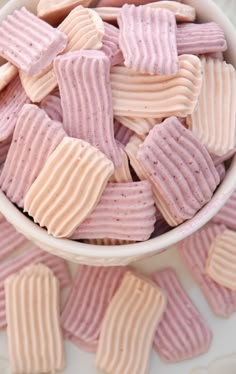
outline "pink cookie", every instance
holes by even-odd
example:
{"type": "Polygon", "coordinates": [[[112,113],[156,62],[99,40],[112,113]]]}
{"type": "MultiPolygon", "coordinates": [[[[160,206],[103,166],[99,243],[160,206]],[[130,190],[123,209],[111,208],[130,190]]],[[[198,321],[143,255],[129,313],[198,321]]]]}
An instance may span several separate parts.
{"type": "Polygon", "coordinates": [[[72,236],[73,239],[94,239],[107,238],[138,241],[143,241],[148,239],[151,235],[154,229],[156,209],[155,209],[153,196],[150,184],[146,181],[141,182],[121,183],[112,183],[108,184],[96,208],[90,215],[75,231],[72,236]]]}
{"type": "Polygon", "coordinates": [[[2,260],[18,250],[27,240],[25,237],[15,230],[15,228],[10,224],[7,221],[1,214],[0,217],[0,260],[2,260]]]}
{"type": "Polygon", "coordinates": [[[126,127],[128,128],[141,137],[146,137],[146,136],[149,132],[156,124],[160,124],[162,121],[162,119],[150,118],[126,117],[128,116],[116,116],[116,120],[117,120],[126,127]]]}
{"type": "Polygon", "coordinates": [[[116,65],[117,65],[123,62],[124,58],[119,46],[119,29],[116,27],[105,22],[104,25],[105,33],[102,42],[102,46],[101,51],[105,53],[105,55],[109,58],[111,65],[111,66],[116,65]]]}
{"type": "Polygon", "coordinates": [[[1,142],[0,143],[0,165],[5,162],[7,155],[8,152],[11,144],[12,138],[12,136],[11,136],[5,140],[1,142]]]}
{"type": "Polygon", "coordinates": [[[211,155],[214,165],[217,166],[224,162],[228,160],[235,155],[236,151],[236,148],[233,149],[229,151],[225,154],[221,156],[213,155],[211,155]]]}
{"type": "Polygon", "coordinates": [[[161,124],[154,127],[138,150],[137,158],[147,178],[152,185],[155,197],[156,203],[163,216],[169,225],[175,226],[188,219],[192,218],[198,210],[210,200],[220,180],[211,158],[206,149],[194,135],[180,123],[176,117],[171,117],[161,124]]]}
{"type": "Polygon", "coordinates": [[[152,280],[166,293],[167,299],[167,307],[163,317],[156,331],[154,342],[155,349],[162,359],[166,362],[173,363],[186,360],[202,354],[208,351],[212,338],[211,331],[196,308],[183,289],[175,273],[172,269],[165,269],[152,274],[152,280]]]}
{"type": "Polygon", "coordinates": [[[110,71],[110,62],[103,52],[88,50],[68,53],[55,59],[54,65],[59,85],[61,97],[63,114],[63,124],[66,131],[69,136],[85,140],[102,152],[118,167],[121,162],[121,156],[118,146],[115,141],[114,133],[113,120],[112,99],[109,79],[110,71]]]}
{"type": "Polygon", "coordinates": [[[18,69],[12,64],[8,62],[0,66],[0,91],[1,91],[16,77],[18,73],[18,69]]]}
{"type": "Polygon", "coordinates": [[[128,128],[124,126],[119,122],[116,119],[114,122],[114,131],[115,139],[123,145],[127,145],[130,139],[133,134],[133,131],[128,128]]]}
{"type": "Polygon", "coordinates": [[[219,224],[222,224],[228,227],[229,229],[236,230],[236,190],[226,203],[222,209],[213,217],[212,221],[219,224]]]}
{"type": "Polygon", "coordinates": [[[37,177],[49,156],[66,135],[62,127],[61,123],[53,121],[49,118],[43,110],[39,109],[36,105],[28,104],[23,107],[18,117],[16,127],[13,135],[13,139],[0,177],[0,184],[1,188],[11,200],[19,206],[23,207],[24,201],[24,197],[30,187],[37,177]]]}
{"type": "Polygon", "coordinates": [[[5,58],[24,72],[30,75],[35,75],[45,68],[51,63],[58,53],[62,52],[65,48],[67,43],[67,36],[40,19],[30,12],[23,6],[20,10],[16,10],[0,23],[0,55],[5,58]]]}
{"type": "MultiPolygon", "coordinates": [[[[121,7],[125,4],[143,5],[147,3],[147,0],[98,0],[97,7],[121,7]]],[[[157,0],[148,0],[149,3],[155,2],[157,0]]]]}
{"type": "Polygon", "coordinates": [[[210,278],[206,273],[205,269],[210,247],[216,236],[225,230],[225,226],[212,223],[209,223],[194,234],[190,236],[179,244],[179,251],[182,258],[201,289],[209,305],[214,313],[218,316],[228,318],[232,313],[236,312],[236,291],[232,291],[219,285],[210,278]]]}
{"type": "Polygon", "coordinates": [[[101,328],[101,324],[108,306],[114,295],[119,287],[125,273],[127,269],[124,267],[91,267],[84,265],[80,266],[70,293],[63,310],[61,317],[61,325],[64,331],[65,338],[70,340],[84,350],[91,352],[96,352],[101,328]]]}
{"type": "Polygon", "coordinates": [[[118,18],[118,22],[120,29],[119,40],[119,44],[124,56],[124,65],[133,70],[143,73],[165,75],[176,75],[179,69],[176,39],[176,20],[174,14],[168,10],[163,9],[158,10],[142,6],[136,7],[133,5],[124,5],[121,10],[118,18]]]}
{"type": "Polygon", "coordinates": [[[19,77],[17,76],[7,87],[5,90],[0,93],[0,142],[1,142],[9,138],[13,133],[16,123],[18,115],[23,105],[30,102],[21,84],[19,77]]]}
{"type": "Polygon", "coordinates": [[[227,43],[225,38],[223,28],[222,30],[220,26],[213,22],[199,24],[195,23],[185,23],[177,25],[177,31],[176,35],[177,43],[178,54],[202,54],[214,52],[223,52],[227,50],[227,43]]]}
{"type": "Polygon", "coordinates": [[[7,278],[11,275],[18,272],[29,265],[41,263],[50,268],[58,279],[60,283],[60,287],[63,288],[68,287],[71,283],[71,276],[66,262],[62,259],[56,256],[54,256],[32,245],[32,246],[23,253],[16,257],[8,260],[0,264],[0,329],[5,328],[6,326],[5,300],[4,283],[7,278]]]}
{"type": "Polygon", "coordinates": [[[52,95],[48,95],[45,99],[44,98],[41,102],[39,106],[40,108],[44,110],[47,114],[53,121],[57,121],[62,122],[62,113],[61,100],[58,96],[51,94],[52,95]]]}
{"type": "Polygon", "coordinates": [[[221,165],[220,163],[217,167],[216,165],[216,169],[219,175],[220,179],[221,182],[224,178],[226,174],[226,169],[223,163],[221,165]]]}

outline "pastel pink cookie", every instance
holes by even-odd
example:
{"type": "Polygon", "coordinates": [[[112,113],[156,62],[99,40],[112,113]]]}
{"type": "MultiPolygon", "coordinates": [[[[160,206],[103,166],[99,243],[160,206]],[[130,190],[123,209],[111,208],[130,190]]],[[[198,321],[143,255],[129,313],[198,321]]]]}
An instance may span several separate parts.
{"type": "Polygon", "coordinates": [[[117,166],[121,163],[121,157],[118,146],[115,141],[113,123],[112,97],[109,79],[110,71],[110,62],[103,52],[90,50],[88,51],[80,51],[68,53],[55,59],[54,66],[57,77],[60,90],[63,114],[63,125],[66,131],[69,136],[85,140],[102,152],[117,166]]]}
{"type": "Polygon", "coordinates": [[[119,121],[115,120],[114,123],[114,131],[115,139],[123,145],[127,145],[132,135],[133,135],[133,131],[130,129],[122,125],[119,121]]]}
{"type": "Polygon", "coordinates": [[[17,76],[6,88],[5,90],[0,93],[0,142],[4,141],[12,135],[16,124],[17,119],[17,115],[18,115],[23,105],[30,102],[21,84],[19,77],[17,76]]]}
{"type": "Polygon", "coordinates": [[[218,316],[228,318],[232,313],[236,312],[236,291],[232,291],[219,285],[208,276],[205,269],[208,256],[211,245],[218,234],[222,233],[225,229],[225,225],[218,225],[210,222],[194,234],[190,236],[179,244],[179,252],[189,270],[201,289],[209,305],[214,313],[218,316]]]}
{"type": "Polygon", "coordinates": [[[178,278],[173,270],[170,268],[152,274],[152,279],[165,293],[167,297],[167,307],[162,319],[156,331],[154,342],[154,347],[158,354],[165,362],[172,363],[191,359],[208,351],[212,338],[212,334],[208,326],[193,303],[189,298],[179,282],[178,278]]]}
{"type": "Polygon", "coordinates": [[[179,69],[176,39],[176,20],[174,14],[168,10],[162,9],[158,10],[148,7],[129,5],[124,5],[121,10],[118,18],[118,22],[120,29],[119,40],[119,44],[124,56],[124,65],[131,69],[143,73],[165,75],[176,75],[179,69]]]}
{"type": "Polygon", "coordinates": [[[125,4],[143,5],[147,3],[155,2],[156,0],[120,0],[98,0],[97,7],[121,7],[125,4]]]}
{"type": "Polygon", "coordinates": [[[70,286],[71,282],[71,276],[66,262],[62,259],[56,256],[54,256],[32,245],[27,249],[27,250],[18,256],[12,259],[10,259],[0,264],[0,329],[5,328],[7,324],[6,322],[5,299],[4,283],[7,278],[12,275],[20,271],[27,266],[34,264],[43,264],[52,270],[54,274],[58,279],[60,284],[60,287],[63,288],[70,286]]]}
{"type": "Polygon", "coordinates": [[[41,102],[39,106],[40,108],[44,110],[47,114],[53,121],[57,121],[62,122],[62,112],[61,101],[60,97],[52,95],[48,95],[45,99],[44,98],[41,102]]]}
{"type": "Polygon", "coordinates": [[[105,31],[104,36],[102,40],[102,46],[101,51],[105,53],[105,55],[109,58],[111,65],[111,66],[120,64],[124,61],[123,55],[119,46],[119,29],[116,27],[108,23],[104,22],[104,29],[105,31]]]}
{"type": "Polygon", "coordinates": [[[223,52],[227,50],[227,43],[225,38],[223,28],[222,30],[220,26],[213,22],[203,23],[199,24],[195,23],[183,23],[178,25],[176,34],[178,54],[203,54],[208,53],[223,52]]]}
{"type": "Polygon", "coordinates": [[[235,155],[236,151],[236,148],[233,149],[229,151],[225,154],[221,156],[213,155],[211,155],[213,161],[215,166],[217,166],[224,162],[228,160],[235,155]]]}
{"type": "Polygon", "coordinates": [[[221,165],[220,163],[217,167],[216,165],[216,169],[219,175],[220,179],[221,182],[224,178],[226,174],[226,169],[223,163],[221,165]]]}
{"type": "Polygon", "coordinates": [[[107,308],[120,285],[120,284],[127,269],[124,267],[91,267],[84,265],[79,267],[74,283],[64,307],[61,317],[61,325],[63,329],[65,338],[70,340],[84,350],[91,352],[96,352],[101,328],[101,324],[105,315],[107,308]]]}
{"type": "Polygon", "coordinates": [[[16,10],[3,21],[0,26],[0,55],[5,58],[24,72],[30,75],[35,75],[45,68],[51,63],[58,53],[62,52],[65,48],[67,43],[67,36],[40,19],[30,12],[23,6],[20,10],[16,10]]]}
{"type": "Polygon", "coordinates": [[[11,144],[12,138],[12,136],[11,136],[5,140],[1,142],[0,143],[0,165],[4,163],[6,159],[7,155],[8,152],[11,144]]]}
{"type": "Polygon", "coordinates": [[[150,184],[146,181],[141,182],[121,183],[109,183],[106,188],[97,206],[87,219],[79,225],[72,235],[72,239],[96,239],[107,238],[138,241],[143,241],[149,238],[154,229],[155,217],[156,209],[155,209],[153,196],[150,184]]]}
{"type": "Polygon", "coordinates": [[[2,260],[18,250],[23,244],[27,241],[25,237],[15,230],[15,228],[9,223],[7,221],[1,214],[0,216],[0,260],[2,260]]]}
{"type": "Polygon", "coordinates": [[[1,188],[11,200],[14,203],[23,208],[24,203],[24,198],[28,190],[37,177],[44,165],[47,159],[61,141],[66,135],[61,123],[51,120],[42,109],[39,109],[36,105],[28,104],[24,106],[19,114],[11,145],[0,177],[0,184],[1,188]]]}
{"type": "Polygon", "coordinates": [[[188,219],[192,218],[196,212],[210,200],[220,180],[216,169],[209,154],[206,149],[191,132],[182,125],[176,117],[171,117],[152,129],[139,149],[137,154],[137,158],[147,178],[152,185],[155,197],[156,203],[163,216],[169,225],[175,226],[188,219]]]}
{"type": "Polygon", "coordinates": [[[18,74],[18,70],[15,66],[8,62],[0,66],[0,91],[4,89],[17,75],[18,74]]]}
{"type": "Polygon", "coordinates": [[[236,230],[236,191],[235,191],[223,207],[213,218],[212,221],[219,224],[222,224],[228,227],[229,229],[236,230]]]}

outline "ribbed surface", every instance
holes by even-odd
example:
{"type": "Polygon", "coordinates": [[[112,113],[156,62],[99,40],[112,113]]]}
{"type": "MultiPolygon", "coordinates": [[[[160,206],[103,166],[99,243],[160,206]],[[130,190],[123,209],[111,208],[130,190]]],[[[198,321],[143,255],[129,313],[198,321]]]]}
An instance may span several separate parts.
{"type": "Polygon", "coordinates": [[[226,51],[227,47],[227,43],[225,38],[223,29],[214,22],[206,23],[199,24],[193,23],[179,24],[177,27],[177,31],[176,35],[177,43],[178,54],[202,54],[209,53],[222,52],[226,51]]]}
{"type": "Polygon", "coordinates": [[[18,115],[22,107],[25,103],[29,103],[29,99],[27,97],[21,84],[20,80],[17,76],[6,88],[5,90],[0,93],[0,141],[4,141],[12,135],[16,124],[17,119],[17,115],[18,115]]]}
{"type": "Polygon", "coordinates": [[[211,155],[214,165],[217,166],[233,157],[236,152],[236,146],[235,148],[231,150],[225,154],[221,156],[211,155]]]}
{"type": "Polygon", "coordinates": [[[113,162],[116,167],[120,165],[121,157],[119,147],[115,141],[114,132],[113,120],[112,99],[109,78],[110,72],[110,63],[107,57],[101,51],[81,51],[72,53],[56,58],[54,65],[58,80],[60,90],[63,113],[63,125],[68,135],[74,137],[87,141],[106,155],[113,162]]]}
{"type": "MultiPolygon", "coordinates": [[[[102,41],[104,34],[104,26],[100,17],[92,10],[79,6],[74,9],[58,27],[58,29],[66,35],[68,40],[67,46],[63,52],[64,53],[71,51],[90,49],[100,49],[102,46],[102,41]]],[[[20,76],[22,84],[27,94],[33,102],[39,102],[46,97],[49,93],[53,91],[57,85],[57,79],[52,65],[51,65],[38,75],[33,77],[30,76],[21,72],[20,76]]]]}
{"type": "Polygon", "coordinates": [[[211,331],[194,305],[185,292],[176,275],[172,269],[165,269],[152,274],[152,279],[165,293],[167,297],[167,307],[162,319],[156,331],[154,342],[155,349],[160,357],[166,362],[173,363],[193,358],[208,351],[212,338],[211,331]]]}
{"type": "Polygon", "coordinates": [[[40,263],[50,268],[58,279],[60,283],[60,287],[63,288],[70,286],[71,282],[71,277],[70,272],[66,263],[64,260],[56,256],[54,256],[34,246],[32,246],[23,253],[16,257],[8,260],[0,264],[0,329],[5,328],[7,324],[6,320],[5,301],[4,283],[7,278],[12,275],[20,271],[27,266],[40,263]]]}
{"type": "Polygon", "coordinates": [[[116,116],[116,119],[125,126],[140,136],[146,136],[153,127],[157,124],[161,123],[162,121],[161,119],[147,118],[136,118],[120,116],[116,116]]]}
{"type": "Polygon", "coordinates": [[[82,140],[66,137],[49,157],[39,175],[29,190],[25,197],[24,209],[33,217],[35,222],[48,229],[48,233],[57,237],[66,237],[71,235],[78,226],[95,208],[105,188],[108,181],[114,170],[113,164],[101,152],[82,140]]]}
{"type": "MultiPolygon", "coordinates": [[[[194,8],[190,6],[174,1],[156,1],[158,2],[149,3],[143,6],[148,7],[150,7],[156,9],[166,9],[174,13],[177,22],[192,22],[195,20],[196,16],[196,12],[194,8]]],[[[99,7],[95,8],[96,11],[104,21],[117,21],[121,8],[110,6],[112,7],[99,7]]]]}
{"type": "Polygon", "coordinates": [[[89,6],[92,1],[93,0],[40,0],[37,6],[37,15],[52,25],[58,25],[72,10],[73,9],[78,6],[81,5],[85,7],[89,6]]]}
{"type": "Polygon", "coordinates": [[[236,192],[233,193],[233,194],[223,207],[215,216],[212,220],[213,222],[226,225],[229,229],[236,230],[236,192]]]}
{"type": "Polygon", "coordinates": [[[219,316],[227,318],[236,311],[236,292],[228,289],[219,285],[210,278],[206,273],[205,268],[207,259],[211,245],[217,235],[221,233],[225,230],[225,226],[210,223],[180,243],[180,254],[202,291],[209,305],[214,313],[219,316]]]}
{"type": "Polygon", "coordinates": [[[5,140],[1,142],[0,143],[0,166],[4,161],[5,163],[5,160],[7,156],[7,154],[9,150],[12,139],[12,136],[11,136],[5,140]]]}
{"type": "Polygon", "coordinates": [[[80,266],[70,293],[64,307],[61,317],[61,325],[64,331],[65,338],[70,340],[84,350],[92,352],[96,352],[102,322],[108,306],[120,285],[120,284],[127,269],[124,267],[92,267],[84,265],[80,266]]]}
{"type": "Polygon", "coordinates": [[[36,105],[28,104],[23,107],[18,117],[16,127],[13,135],[13,139],[0,177],[0,184],[1,188],[13,203],[15,203],[22,208],[24,204],[24,198],[27,192],[35,180],[38,176],[46,161],[50,155],[62,141],[66,134],[62,127],[61,123],[51,120],[43,110],[39,109],[36,105]]]}
{"type": "Polygon", "coordinates": [[[0,260],[1,260],[7,257],[19,249],[21,245],[25,243],[26,242],[26,238],[15,230],[15,229],[12,225],[8,223],[4,217],[0,215],[0,260]]]}
{"type": "Polygon", "coordinates": [[[116,65],[117,65],[123,62],[124,58],[119,46],[119,29],[116,27],[105,22],[104,25],[105,33],[102,41],[103,47],[102,45],[101,51],[105,53],[105,55],[109,58],[111,65],[111,66],[116,65]]]}
{"type": "Polygon", "coordinates": [[[90,239],[83,241],[89,244],[98,245],[124,245],[128,244],[133,243],[133,241],[123,240],[113,239],[106,238],[102,239],[90,239]]]}
{"type": "Polygon", "coordinates": [[[177,75],[169,78],[168,81],[164,76],[140,74],[124,67],[120,66],[111,67],[111,82],[113,101],[114,116],[123,116],[147,118],[159,118],[168,117],[172,115],[185,117],[194,111],[200,93],[202,80],[201,69],[201,63],[198,57],[191,55],[183,55],[179,57],[179,65],[180,69],[177,75]]]}
{"type": "MultiPolygon", "coordinates": [[[[147,3],[147,0],[99,0],[98,1],[96,6],[99,7],[121,7],[125,4],[135,4],[136,6],[141,5],[143,5],[147,3]]],[[[155,2],[155,0],[148,0],[150,2],[148,3],[155,2]]]]}
{"type": "Polygon", "coordinates": [[[218,235],[217,236],[211,245],[209,255],[206,264],[206,273],[217,283],[232,290],[236,291],[236,232],[227,229],[218,235]]]}
{"type": "Polygon", "coordinates": [[[144,141],[137,136],[138,135],[133,135],[130,139],[125,148],[125,150],[128,156],[130,164],[134,170],[136,174],[140,180],[145,180],[147,179],[145,174],[138,160],[137,159],[137,154],[140,147],[143,142],[144,141]]]}
{"type": "Polygon", "coordinates": [[[197,107],[190,117],[190,125],[193,132],[199,139],[202,143],[206,145],[210,153],[221,156],[227,153],[227,152],[235,147],[235,138],[236,124],[235,120],[236,114],[236,75],[234,67],[231,65],[216,59],[202,57],[201,59],[203,70],[203,84],[197,107]]]}
{"type": "Polygon", "coordinates": [[[5,284],[6,296],[6,310],[8,326],[7,331],[9,354],[10,364],[12,372],[27,374],[53,372],[63,369],[65,365],[64,350],[62,335],[59,322],[59,289],[57,280],[49,269],[42,265],[33,265],[12,276],[6,280],[5,284]]]}
{"type": "Polygon", "coordinates": [[[33,75],[38,73],[45,68],[51,63],[58,53],[63,51],[67,43],[67,37],[58,30],[53,28],[48,24],[40,19],[23,7],[19,10],[16,10],[3,21],[0,26],[0,55],[4,57],[20,69],[29,75],[33,75]]]}
{"type": "Polygon", "coordinates": [[[145,181],[141,182],[121,183],[109,183],[106,188],[96,208],[91,214],[75,231],[72,235],[72,239],[92,239],[107,238],[127,240],[138,241],[143,241],[149,238],[154,229],[155,217],[155,210],[152,192],[149,182],[145,181]]]}
{"type": "Polygon", "coordinates": [[[166,306],[166,301],[165,296],[159,288],[130,272],[126,272],[120,287],[110,303],[103,321],[96,358],[96,367],[108,373],[117,374],[147,374],[148,367],[155,330],[158,324],[161,319],[166,306]]]}
{"type": "Polygon", "coordinates": [[[152,185],[157,205],[163,216],[170,226],[175,226],[188,219],[192,218],[196,212],[210,200],[214,191],[219,183],[219,176],[211,158],[204,146],[195,137],[190,130],[186,129],[175,117],[171,117],[153,128],[138,151],[137,158],[147,178],[152,185]]]}
{"type": "Polygon", "coordinates": [[[8,62],[0,66],[0,91],[4,89],[16,76],[18,72],[18,70],[15,66],[8,62]]]}
{"type": "Polygon", "coordinates": [[[120,149],[121,153],[121,164],[119,167],[115,168],[113,175],[110,177],[109,182],[124,183],[132,182],[133,180],[130,172],[129,163],[128,157],[125,151],[122,148],[120,149]]]}
{"type": "Polygon", "coordinates": [[[125,146],[129,141],[132,135],[133,135],[133,131],[126,127],[122,125],[119,121],[115,120],[114,121],[114,133],[116,141],[120,142],[121,144],[125,146]]]}
{"type": "Polygon", "coordinates": [[[226,174],[226,169],[223,163],[221,165],[220,163],[217,167],[216,165],[216,169],[219,175],[220,179],[221,182],[224,178],[226,174]]]}
{"type": "Polygon", "coordinates": [[[164,9],[158,11],[149,7],[129,5],[124,5],[121,10],[118,19],[118,24],[120,29],[119,38],[119,44],[124,56],[124,65],[130,69],[143,73],[165,75],[175,75],[179,71],[176,38],[176,21],[173,13],[164,9]]]}
{"type": "Polygon", "coordinates": [[[62,112],[61,101],[59,97],[53,95],[49,95],[44,99],[43,99],[39,106],[40,108],[44,110],[47,114],[53,121],[57,121],[62,122],[62,112]]]}

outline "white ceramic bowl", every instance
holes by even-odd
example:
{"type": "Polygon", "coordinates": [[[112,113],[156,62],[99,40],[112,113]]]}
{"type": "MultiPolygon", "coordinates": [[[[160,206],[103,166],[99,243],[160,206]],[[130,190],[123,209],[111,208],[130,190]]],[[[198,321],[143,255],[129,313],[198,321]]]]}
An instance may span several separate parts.
{"type": "MultiPolygon", "coordinates": [[[[74,262],[92,265],[125,265],[142,258],[153,255],[180,241],[197,230],[210,220],[225,203],[236,187],[236,155],[228,170],[224,180],[215,193],[211,201],[194,216],[194,218],[173,229],[169,232],[145,242],[119,246],[98,246],[80,243],[71,240],[63,239],[58,239],[48,235],[46,231],[35,224],[25,216],[8,200],[4,194],[0,191],[0,210],[7,220],[15,226],[17,230],[24,234],[26,237],[34,242],[40,247],[54,254],[74,262]]],[[[184,3],[194,6],[197,10],[198,20],[203,21],[215,21],[224,29],[228,44],[228,51],[225,56],[228,62],[232,63],[236,68],[236,50],[235,45],[236,35],[236,31],[233,26],[222,12],[214,3],[212,0],[183,0],[184,3]]],[[[36,10],[37,0],[9,0],[0,12],[0,21],[15,9],[25,5],[32,11],[36,10]]]]}

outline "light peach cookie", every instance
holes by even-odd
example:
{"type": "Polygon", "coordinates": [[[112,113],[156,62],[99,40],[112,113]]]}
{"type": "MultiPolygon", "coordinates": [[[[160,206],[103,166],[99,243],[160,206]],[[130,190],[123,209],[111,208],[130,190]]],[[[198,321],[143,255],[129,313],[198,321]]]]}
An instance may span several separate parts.
{"type": "Polygon", "coordinates": [[[8,62],[0,66],[0,91],[1,91],[15,78],[18,73],[18,69],[12,64],[8,62]]]}
{"type": "Polygon", "coordinates": [[[13,253],[15,252],[27,241],[25,237],[18,232],[0,213],[0,260],[2,260],[9,256],[13,253]]]}
{"type": "Polygon", "coordinates": [[[54,121],[62,122],[63,118],[62,117],[62,112],[61,101],[60,97],[52,95],[48,95],[45,99],[43,99],[39,105],[39,107],[45,111],[50,118],[54,121]]]}
{"type": "Polygon", "coordinates": [[[102,42],[102,46],[101,51],[105,53],[106,55],[110,60],[111,66],[117,65],[122,63],[124,59],[123,55],[119,46],[119,29],[116,27],[108,23],[104,22],[104,27],[105,33],[102,42]]]}
{"type": "Polygon", "coordinates": [[[96,352],[98,344],[101,327],[102,322],[107,309],[121,282],[127,269],[126,267],[95,267],[83,265],[79,267],[73,286],[67,299],[61,316],[61,325],[63,329],[65,338],[70,340],[84,350],[91,352],[96,352]]]}
{"type": "MultiPolygon", "coordinates": [[[[180,4],[179,2],[173,1],[156,1],[158,2],[149,3],[144,5],[144,6],[149,7],[156,9],[166,9],[170,11],[175,14],[176,20],[178,22],[192,22],[194,21],[196,17],[196,13],[195,8],[185,4],[180,4]]],[[[95,8],[96,11],[104,21],[111,21],[116,22],[120,12],[121,8],[115,7],[109,6],[111,7],[99,7],[95,8]]]]}
{"type": "Polygon", "coordinates": [[[20,272],[9,277],[5,282],[6,301],[7,331],[9,356],[11,369],[15,374],[32,374],[54,372],[61,370],[65,367],[64,347],[59,316],[59,287],[58,280],[48,268],[43,265],[33,265],[24,269],[20,272]]]}
{"type": "Polygon", "coordinates": [[[210,153],[220,156],[225,154],[236,146],[235,139],[236,124],[235,120],[236,114],[236,75],[235,68],[231,65],[216,59],[201,57],[201,59],[203,70],[203,84],[198,104],[195,111],[189,116],[188,121],[189,126],[195,135],[198,137],[202,144],[205,144],[210,153]]]}
{"type": "Polygon", "coordinates": [[[224,224],[228,228],[236,231],[236,191],[235,191],[226,203],[217,214],[213,217],[212,221],[219,224],[224,224]]]}
{"type": "Polygon", "coordinates": [[[168,10],[162,9],[158,10],[142,6],[136,7],[133,5],[124,5],[121,10],[118,17],[118,24],[120,29],[119,38],[119,44],[124,57],[124,65],[129,68],[138,72],[155,75],[176,75],[179,69],[176,39],[176,20],[174,14],[168,10]]]}
{"type": "Polygon", "coordinates": [[[17,76],[0,94],[0,143],[6,140],[12,136],[17,121],[17,117],[23,105],[30,102],[21,84],[19,77],[17,76]]]}
{"type": "Polygon", "coordinates": [[[187,295],[174,271],[170,268],[166,268],[152,274],[152,280],[166,293],[167,299],[167,307],[162,319],[157,328],[154,340],[154,347],[158,354],[165,362],[172,363],[183,361],[200,355],[207,352],[212,340],[212,334],[209,328],[199,312],[187,295]]]}
{"type": "Polygon", "coordinates": [[[57,77],[60,90],[63,115],[63,125],[65,130],[69,136],[85,140],[101,151],[114,163],[115,167],[121,166],[121,156],[119,147],[115,140],[111,91],[109,79],[110,73],[110,62],[107,56],[103,52],[89,50],[91,51],[77,51],[66,54],[55,59],[54,66],[57,77]]]}
{"type": "Polygon", "coordinates": [[[0,329],[7,327],[5,304],[5,298],[4,283],[7,278],[12,275],[20,271],[26,267],[33,264],[43,264],[52,270],[52,271],[59,281],[61,289],[71,286],[71,275],[67,263],[61,258],[50,254],[45,251],[40,249],[36,247],[32,244],[24,252],[17,256],[13,258],[8,259],[4,262],[0,264],[0,329]]]}
{"type": "Polygon", "coordinates": [[[1,165],[5,162],[7,155],[8,152],[11,144],[12,138],[12,136],[8,136],[10,137],[5,140],[0,142],[0,165],[1,165]]]}
{"type": "Polygon", "coordinates": [[[109,238],[122,240],[141,241],[148,240],[154,230],[154,226],[156,219],[156,211],[151,186],[148,181],[140,181],[142,182],[119,183],[109,183],[106,188],[97,206],[87,219],[79,225],[72,235],[72,239],[96,239],[109,238]]]}
{"type": "Polygon", "coordinates": [[[129,270],[125,275],[119,288],[108,307],[107,311],[103,320],[96,357],[96,368],[105,372],[115,374],[146,374],[148,371],[148,367],[155,331],[162,317],[166,307],[166,298],[163,292],[150,281],[136,275],[129,270]]]}
{"type": "Polygon", "coordinates": [[[65,137],[55,150],[49,157],[43,167],[39,175],[26,194],[24,202],[24,211],[28,212],[40,226],[47,228],[49,234],[58,237],[70,237],[74,231],[86,218],[95,208],[103,192],[110,177],[114,171],[114,167],[111,161],[107,159],[105,155],[85,141],[69,137],[65,137]]]}
{"type": "Polygon", "coordinates": [[[128,128],[134,132],[139,136],[141,137],[145,137],[154,126],[162,122],[162,119],[146,118],[140,118],[116,116],[116,119],[124,126],[128,128]]]}
{"type": "Polygon", "coordinates": [[[52,121],[43,110],[32,104],[24,105],[18,116],[17,122],[10,147],[0,177],[0,184],[1,188],[13,203],[16,203],[19,207],[23,207],[24,203],[24,198],[27,192],[39,174],[47,159],[60,143],[66,135],[60,122],[52,121]]]}
{"type": "MultiPolygon", "coordinates": [[[[58,27],[58,30],[67,35],[68,43],[63,53],[67,53],[68,51],[72,51],[88,49],[100,49],[102,46],[102,40],[105,32],[103,23],[100,17],[93,10],[78,6],[72,11],[58,27]]],[[[20,71],[20,76],[22,84],[27,94],[32,102],[40,102],[57,87],[57,78],[53,68],[52,64],[39,74],[33,77],[30,76],[20,71]]]]}
{"type": "Polygon", "coordinates": [[[134,134],[132,130],[131,131],[128,127],[122,126],[124,125],[119,122],[120,121],[114,120],[114,131],[115,139],[124,146],[128,143],[132,135],[134,134]]]}
{"type": "Polygon", "coordinates": [[[133,180],[130,171],[129,166],[129,162],[128,157],[125,151],[121,148],[120,150],[121,154],[121,165],[116,168],[115,168],[114,172],[109,181],[109,182],[124,183],[132,182],[133,180]]]}
{"type": "Polygon", "coordinates": [[[140,163],[137,159],[137,154],[140,147],[143,143],[143,140],[139,137],[137,135],[133,135],[130,139],[125,148],[125,150],[128,156],[130,164],[133,169],[140,180],[147,180],[146,175],[143,169],[140,164],[140,163]]]}
{"type": "Polygon", "coordinates": [[[45,68],[51,63],[58,53],[62,52],[65,48],[67,43],[67,36],[59,30],[55,29],[45,22],[41,20],[24,7],[19,10],[16,10],[4,20],[2,22],[0,26],[0,55],[2,56],[21,70],[30,75],[35,75],[45,68]]]}
{"type": "Polygon", "coordinates": [[[124,116],[146,118],[159,118],[168,117],[173,115],[185,118],[188,114],[192,114],[197,104],[201,89],[202,80],[201,63],[200,59],[196,56],[192,55],[183,55],[179,57],[179,71],[177,75],[169,77],[168,80],[164,76],[141,74],[122,66],[116,66],[111,68],[111,82],[113,101],[114,116],[124,116]]]}
{"type": "Polygon", "coordinates": [[[234,291],[236,291],[236,232],[231,230],[226,229],[226,230],[218,234],[212,243],[210,249],[208,257],[206,264],[206,273],[217,283],[234,291]]]}
{"type": "Polygon", "coordinates": [[[64,20],[65,17],[76,7],[80,5],[85,6],[83,7],[88,7],[92,1],[93,0],[40,0],[37,6],[37,16],[52,25],[57,25],[64,20]]]}

